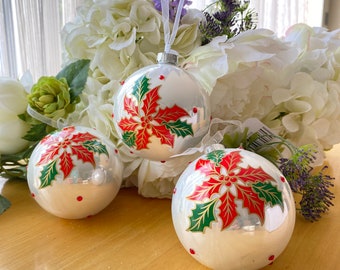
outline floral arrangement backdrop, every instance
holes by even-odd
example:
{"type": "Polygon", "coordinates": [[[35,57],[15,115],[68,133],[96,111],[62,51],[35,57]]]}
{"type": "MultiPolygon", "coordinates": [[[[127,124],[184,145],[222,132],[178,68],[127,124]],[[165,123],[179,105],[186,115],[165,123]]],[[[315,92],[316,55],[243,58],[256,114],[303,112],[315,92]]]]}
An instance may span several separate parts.
{"type": "MultiPolygon", "coordinates": [[[[217,140],[216,134],[231,134],[242,131],[244,122],[250,118],[257,118],[277,135],[289,141],[297,147],[309,144],[315,145],[317,149],[316,158],[314,151],[312,161],[316,164],[322,164],[323,152],[340,142],[340,84],[339,80],[340,60],[340,30],[330,32],[323,28],[313,28],[303,24],[292,25],[283,38],[278,38],[276,34],[266,29],[256,29],[254,22],[254,13],[248,9],[248,2],[220,0],[203,11],[190,8],[191,1],[186,1],[175,40],[171,47],[179,54],[179,66],[194,76],[204,87],[210,96],[212,105],[212,121],[211,130],[197,147],[165,162],[150,161],[134,155],[121,141],[114,127],[112,118],[114,93],[118,91],[122,82],[130,75],[141,68],[156,63],[156,54],[164,50],[164,35],[160,1],[142,0],[87,0],[78,10],[76,19],[64,26],[62,33],[64,48],[63,57],[65,66],[81,59],[89,59],[88,76],[82,92],[67,103],[73,109],[65,114],[64,124],[77,124],[92,127],[100,131],[117,145],[125,166],[124,173],[124,186],[137,186],[141,195],[148,197],[170,198],[175,183],[189,162],[202,154],[205,146],[217,140]]],[[[171,1],[170,14],[172,19],[176,12],[178,1],[171,1]]],[[[42,102],[34,103],[32,91],[30,105],[37,107],[42,102]]],[[[55,103],[53,108],[59,108],[59,103],[55,103]]],[[[49,99],[41,98],[48,103],[49,99]]],[[[327,193],[325,197],[333,197],[327,193]]]]}

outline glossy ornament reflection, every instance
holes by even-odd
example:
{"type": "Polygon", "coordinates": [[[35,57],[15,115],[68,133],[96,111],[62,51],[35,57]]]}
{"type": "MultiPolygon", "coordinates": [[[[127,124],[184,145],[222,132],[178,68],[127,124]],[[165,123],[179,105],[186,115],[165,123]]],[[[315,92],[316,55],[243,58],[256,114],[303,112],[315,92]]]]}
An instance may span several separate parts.
{"type": "Polygon", "coordinates": [[[189,148],[197,145],[208,131],[210,120],[210,105],[208,95],[196,79],[184,70],[176,66],[177,60],[177,56],[173,54],[164,54],[159,55],[158,64],[152,65],[141,69],[133,74],[124,82],[122,82],[122,86],[114,97],[114,107],[113,120],[117,131],[123,142],[129,147],[131,151],[137,155],[147,159],[160,161],[167,160],[173,155],[179,154],[189,148]]]}
{"type": "Polygon", "coordinates": [[[279,170],[270,162],[257,154],[241,149],[218,149],[204,155],[192,162],[183,173],[176,184],[172,200],[172,219],[177,234],[184,247],[194,258],[207,267],[214,269],[258,269],[272,263],[281,253],[289,242],[295,223],[295,204],[289,185],[279,170]]]}
{"type": "Polygon", "coordinates": [[[123,166],[119,158],[118,152],[112,143],[100,133],[91,128],[70,126],[46,136],[36,147],[31,156],[28,167],[28,184],[32,195],[39,205],[48,212],[58,217],[70,219],[79,219],[94,215],[104,209],[116,196],[120,188],[122,180],[123,166]]]}

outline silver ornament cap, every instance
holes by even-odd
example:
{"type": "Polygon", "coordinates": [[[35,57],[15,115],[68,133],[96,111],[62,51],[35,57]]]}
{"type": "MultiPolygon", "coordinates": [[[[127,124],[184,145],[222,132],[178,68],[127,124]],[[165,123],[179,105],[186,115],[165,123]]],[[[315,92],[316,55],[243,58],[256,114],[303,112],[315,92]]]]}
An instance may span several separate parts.
{"type": "Polygon", "coordinates": [[[157,62],[160,64],[170,64],[177,65],[178,61],[178,55],[174,53],[168,52],[170,53],[164,52],[160,53],[158,53],[157,58],[157,62]]]}

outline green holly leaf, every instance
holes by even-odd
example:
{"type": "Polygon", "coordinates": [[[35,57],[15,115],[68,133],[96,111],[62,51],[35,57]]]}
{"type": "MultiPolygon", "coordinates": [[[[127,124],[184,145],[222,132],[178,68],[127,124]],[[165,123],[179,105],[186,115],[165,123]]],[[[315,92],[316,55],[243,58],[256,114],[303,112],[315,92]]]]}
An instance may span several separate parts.
{"type": "Polygon", "coordinates": [[[266,203],[269,203],[272,207],[275,205],[279,205],[283,208],[283,201],[282,192],[279,191],[276,186],[273,186],[271,182],[256,182],[256,183],[252,185],[252,190],[257,194],[259,198],[263,199],[266,203]]]}
{"type": "Polygon", "coordinates": [[[215,164],[219,164],[222,160],[225,155],[225,154],[224,150],[214,150],[216,151],[209,152],[207,155],[207,159],[214,162],[215,164]]]}
{"type": "Polygon", "coordinates": [[[124,132],[122,136],[123,141],[125,142],[127,146],[131,147],[135,146],[136,140],[136,134],[132,131],[126,131],[128,132],[124,132]]]}
{"type": "Polygon", "coordinates": [[[91,140],[89,141],[85,141],[83,144],[84,147],[90,151],[95,153],[104,154],[107,156],[109,156],[109,154],[105,145],[104,145],[100,142],[95,140],[91,140]]]}
{"type": "Polygon", "coordinates": [[[7,210],[11,205],[10,201],[4,197],[0,194],[0,214],[1,214],[7,210]]]}
{"type": "Polygon", "coordinates": [[[139,103],[142,101],[145,95],[149,90],[149,80],[146,76],[142,76],[144,77],[141,77],[136,81],[134,86],[133,88],[132,95],[134,95],[139,103]]]}
{"type": "Polygon", "coordinates": [[[68,65],[59,72],[56,76],[57,79],[65,78],[70,88],[70,93],[71,103],[73,103],[79,95],[80,95],[84,88],[87,80],[89,69],[90,64],[90,60],[86,59],[82,59],[77,61],[76,61],[68,65]]]}
{"type": "Polygon", "coordinates": [[[192,216],[189,217],[190,221],[190,225],[188,229],[187,230],[194,232],[204,232],[205,227],[210,227],[210,223],[217,220],[214,214],[214,212],[215,206],[218,200],[215,199],[201,204],[196,204],[196,208],[192,210],[192,216]]]}
{"type": "Polygon", "coordinates": [[[191,124],[189,124],[180,120],[178,120],[174,122],[165,122],[163,123],[166,128],[173,134],[183,137],[183,138],[189,135],[193,136],[193,132],[191,124]]]}
{"type": "Polygon", "coordinates": [[[40,188],[44,188],[50,185],[51,185],[52,181],[55,180],[55,176],[58,174],[56,166],[57,160],[54,160],[45,166],[43,168],[41,172],[40,181],[41,181],[40,186],[40,188]]]}

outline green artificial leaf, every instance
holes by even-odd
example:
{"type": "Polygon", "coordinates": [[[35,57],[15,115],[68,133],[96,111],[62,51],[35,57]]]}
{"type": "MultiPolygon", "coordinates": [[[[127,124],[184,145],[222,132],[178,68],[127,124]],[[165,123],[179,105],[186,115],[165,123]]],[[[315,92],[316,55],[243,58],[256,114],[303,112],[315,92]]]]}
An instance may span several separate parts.
{"type": "Polygon", "coordinates": [[[11,205],[10,201],[4,197],[0,194],[0,214],[1,214],[7,210],[11,205]]]}
{"type": "Polygon", "coordinates": [[[55,176],[58,174],[56,166],[57,160],[55,160],[44,166],[41,172],[40,181],[41,181],[40,186],[40,188],[43,188],[51,185],[52,181],[55,180],[55,176]]]}
{"type": "Polygon", "coordinates": [[[132,131],[126,131],[128,132],[124,132],[122,136],[123,141],[125,142],[127,146],[131,147],[135,146],[136,140],[136,134],[132,131]]]}
{"type": "Polygon", "coordinates": [[[180,120],[175,121],[177,122],[167,122],[163,123],[166,128],[173,134],[183,137],[183,138],[189,135],[193,136],[193,132],[191,124],[189,124],[180,120]]]}
{"type": "Polygon", "coordinates": [[[225,155],[225,154],[224,150],[214,150],[216,151],[209,152],[207,155],[207,159],[214,162],[215,164],[219,164],[222,160],[225,155]]]}
{"type": "Polygon", "coordinates": [[[149,90],[149,80],[146,76],[142,76],[144,77],[141,77],[136,81],[134,86],[133,88],[132,95],[134,95],[139,103],[142,101],[145,95],[149,90]]]}
{"type": "Polygon", "coordinates": [[[43,123],[39,123],[39,124],[32,125],[30,129],[26,134],[26,135],[21,138],[25,139],[25,140],[34,142],[39,141],[47,135],[47,130],[46,132],[47,124],[43,123]]]}
{"type": "Polygon", "coordinates": [[[232,134],[225,133],[223,138],[222,143],[225,147],[226,148],[237,148],[241,147],[246,148],[244,147],[248,144],[247,140],[248,134],[248,128],[245,128],[243,132],[236,132],[232,134]]]}
{"type": "Polygon", "coordinates": [[[275,205],[279,205],[283,208],[283,201],[282,192],[279,191],[276,186],[273,186],[271,182],[258,182],[252,185],[252,190],[256,193],[257,193],[259,198],[263,199],[266,203],[269,203],[272,207],[275,205]]]}
{"type": "Polygon", "coordinates": [[[204,232],[205,228],[210,226],[210,223],[216,220],[214,213],[215,206],[218,200],[215,199],[201,204],[196,204],[196,208],[192,210],[192,216],[188,217],[190,218],[190,225],[188,229],[187,230],[194,232],[204,232]]]}
{"type": "Polygon", "coordinates": [[[82,59],[74,62],[68,65],[61,70],[56,76],[57,79],[65,78],[67,82],[70,87],[70,91],[71,103],[73,103],[79,95],[80,95],[84,88],[87,80],[89,70],[90,60],[86,59],[82,59]]]}
{"type": "Polygon", "coordinates": [[[105,154],[105,155],[109,156],[109,154],[105,145],[104,145],[98,141],[94,140],[89,140],[91,141],[85,141],[82,145],[87,149],[92,152],[101,154],[105,154]]]}

